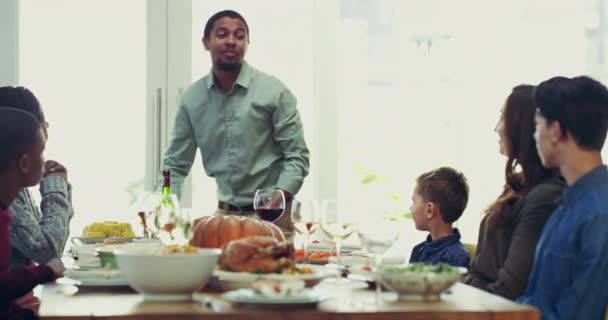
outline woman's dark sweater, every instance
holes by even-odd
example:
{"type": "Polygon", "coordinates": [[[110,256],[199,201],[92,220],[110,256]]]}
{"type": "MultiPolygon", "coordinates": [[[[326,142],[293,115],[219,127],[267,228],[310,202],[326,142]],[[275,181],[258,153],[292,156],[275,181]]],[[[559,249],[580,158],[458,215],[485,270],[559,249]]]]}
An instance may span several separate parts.
{"type": "Polygon", "coordinates": [[[511,219],[507,222],[493,226],[488,226],[487,217],[482,220],[480,228],[476,252],[472,259],[469,274],[465,277],[464,282],[471,285],[512,300],[523,294],[526,288],[533,261],[536,245],[545,223],[558,204],[565,186],[563,179],[559,177],[552,177],[545,180],[534,187],[522,198],[512,205],[511,219]]]}

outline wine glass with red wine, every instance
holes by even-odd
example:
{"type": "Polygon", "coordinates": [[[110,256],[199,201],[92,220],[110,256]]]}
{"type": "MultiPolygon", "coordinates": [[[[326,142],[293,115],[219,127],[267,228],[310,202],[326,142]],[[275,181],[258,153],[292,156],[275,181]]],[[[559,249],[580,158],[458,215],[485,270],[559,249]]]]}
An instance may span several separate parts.
{"type": "Polygon", "coordinates": [[[259,218],[266,221],[273,222],[279,219],[282,215],[285,210],[286,203],[284,194],[281,189],[258,189],[255,193],[253,205],[256,213],[259,218]]]}

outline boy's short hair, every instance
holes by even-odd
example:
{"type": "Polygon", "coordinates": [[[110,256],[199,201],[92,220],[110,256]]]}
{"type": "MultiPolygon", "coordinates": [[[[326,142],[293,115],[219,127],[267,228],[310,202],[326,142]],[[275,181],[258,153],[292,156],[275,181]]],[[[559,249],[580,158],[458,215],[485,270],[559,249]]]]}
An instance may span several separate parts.
{"type": "Polygon", "coordinates": [[[538,112],[550,123],[557,121],[566,137],[570,133],[574,140],[581,148],[600,151],[604,145],[608,128],[608,89],[598,81],[586,76],[573,77],[575,78],[557,77],[544,81],[537,86],[534,97],[538,112]]]}
{"type": "Polygon", "coordinates": [[[459,219],[467,206],[469,189],[467,180],[463,174],[450,167],[442,167],[422,174],[416,179],[417,183],[416,192],[426,201],[435,203],[439,205],[441,216],[445,223],[452,223],[459,219]]]}
{"type": "Polygon", "coordinates": [[[36,143],[37,137],[37,132],[41,127],[40,122],[31,114],[23,110],[7,107],[0,107],[0,173],[4,173],[8,169],[10,162],[25,152],[36,143]]]}

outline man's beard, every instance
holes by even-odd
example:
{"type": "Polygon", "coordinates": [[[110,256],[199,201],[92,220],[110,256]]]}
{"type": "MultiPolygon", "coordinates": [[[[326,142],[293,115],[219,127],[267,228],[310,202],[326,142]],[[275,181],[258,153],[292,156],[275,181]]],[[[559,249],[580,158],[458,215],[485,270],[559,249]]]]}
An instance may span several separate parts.
{"type": "Polygon", "coordinates": [[[236,62],[228,63],[220,61],[219,60],[217,66],[219,70],[226,71],[235,71],[239,70],[242,64],[242,62],[236,62]]]}

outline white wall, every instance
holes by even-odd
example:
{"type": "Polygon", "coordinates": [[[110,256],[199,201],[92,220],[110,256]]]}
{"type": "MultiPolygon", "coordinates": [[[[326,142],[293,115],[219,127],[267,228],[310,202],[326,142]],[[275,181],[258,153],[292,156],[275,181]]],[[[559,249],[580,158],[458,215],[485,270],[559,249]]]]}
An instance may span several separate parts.
{"type": "Polygon", "coordinates": [[[16,85],[18,81],[18,4],[18,0],[4,0],[0,2],[0,86],[12,85],[16,85]]]}

